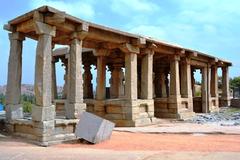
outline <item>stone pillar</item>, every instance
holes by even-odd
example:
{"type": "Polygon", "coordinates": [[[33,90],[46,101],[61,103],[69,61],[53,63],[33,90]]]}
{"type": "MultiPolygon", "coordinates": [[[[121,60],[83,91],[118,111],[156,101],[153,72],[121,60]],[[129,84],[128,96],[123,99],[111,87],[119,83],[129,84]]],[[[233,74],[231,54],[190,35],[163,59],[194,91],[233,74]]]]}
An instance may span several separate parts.
{"type": "Polygon", "coordinates": [[[56,70],[55,63],[57,62],[55,58],[56,57],[53,57],[52,62],[52,101],[53,101],[58,98],[57,89],[56,74],[56,70]]]}
{"type": "Polygon", "coordinates": [[[161,89],[162,88],[161,85],[161,77],[162,79],[161,72],[157,69],[156,68],[154,80],[155,92],[156,98],[158,98],[162,96],[161,89]]]}
{"type": "Polygon", "coordinates": [[[141,98],[144,99],[152,99],[153,97],[153,92],[152,87],[153,83],[152,79],[153,75],[153,53],[148,53],[142,58],[141,69],[141,98]]]}
{"type": "Polygon", "coordinates": [[[157,69],[155,73],[155,92],[157,97],[160,98],[158,97],[166,98],[167,96],[166,80],[166,75],[163,69],[161,68],[159,69],[157,69]]]}
{"type": "Polygon", "coordinates": [[[122,68],[121,70],[122,65],[120,64],[113,64],[111,71],[111,79],[110,94],[110,98],[119,98],[121,94],[122,90],[121,92],[122,87],[121,89],[122,85],[122,76],[121,78],[122,74],[121,76],[122,72],[122,68]]]}
{"type": "Polygon", "coordinates": [[[205,67],[201,69],[202,75],[202,82],[201,89],[202,105],[202,111],[203,113],[207,113],[209,111],[208,108],[208,69],[209,68],[205,67]]]}
{"type": "Polygon", "coordinates": [[[106,64],[105,57],[103,56],[98,56],[97,59],[97,80],[96,95],[96,99],[99,100],[104,100],[106,97],[106,64]]]}
{"type": "Polygon", "coordinates": [[[82,45],[83,41],[78,39],[77,37],[73,37],[70,47],[70,53],[68,62],[68,87],[67,102],[65,107],[66,113],[66,118],[70,119],[79,118],[80,118],[80,114],[86,110],[86,105],[83,101],[83,88],[82,69],[82,45]]]}
{"type": "Polygon", "coordinates": [[[160,75],[161,90],[161,96],[162,98],[166,98],[167,97],[167,93],[166,80],[167,78],[165,73],[163,71],[160,75]]]}
{"type": "Polygon", "coordinates": [[[181,96],[185,98],[192,98],[192,88],[191,84],[192,86],[191,77],[191,69],[190,60],[191,59],[187,58],[182,62],[181,71],[181,96]]]}
{"type": "Polygon", "coordinates": [[[92,84],[91,80],[92,81],[91,66],[90,64],[86,63],[84,65],[84,77],[83,75],[84,79],[83,91],[84,93],[84,98],[88,98],[92,99],[93,97],[93,89],[92,84]]]}
{"type": "Polygon", "coordinates": [[[68,60],[67,62],[68,58],[66,61],[63,61],[64,71],[65,69],[64,80],[64,84],[62,94],[62,99],[66,99],[67,97],[68,90],[67,92],[68,86],[68,60]]]}
{"type": "Polygon", "coordinates": [[[192,97],[195,97],[195,81],[194,74],[195,70],[193,68],[191,71],[191,78],[192,92],[192,97]]]}
{"type": "Polygon", "coordinates": [[[208,111],[209,113],[212,109],[212,105],[211,90],[211,67],[208,63],[207,70],[207,79],[208,77],[207,82],[207,99],[208,107],[208,111]]]}
{"type": "MultiPolygon", "coordinates": [[[[36,106],[33,106],[32,111],[32,120],[38,122],[49,121],[53,122],[55,118],[55,107],[52,103],[52,37],[55,36],[56,28],[40,22],[36,22],[36,32],[38,35],[38,41],[36,53],[35,72],[35,81],[34,85],[36,100],[36,106]]],[[[51,128],[54,128],[54,125],[51,125],[51,128]]]]}
{"type": "Polygon", "coordinates": [[[170,94],[169,83],[169,78],[168,77],[169,71],[165,71],[165,79],[166,93],[168,98],[170,94]]]}
{"type": "Polygon", "coordinates": [[[123,69],[120,69],[120,76],[119,89],[119,98],[123,98],[125,94],[124,87],[125,89],[124,84],[125,79],[123,69]]]}
{"type": "Polygon", "coordinates": [[[180,58],[178,56],[174,56],[174,57],[170,62],[170,98],[179,98],[181,97],[180,92],[180,85],[179,70],[179,62],[180,58]]]}
{"type": "Polygon", "coordinates": [[[23,111],[21,103],[21,86],[22,66],[22,48],[23,40],[25,40],[24,36],[20,33],[18,32],[14,32],[16,33],[9,33],[10,45],[10,52],[8,66],[8,75],[6,93],[6,117],[7,121],[13,120],[16,119],[23,118],[23,111]]]}
{"type": "Polygon", "coordinates": [[[217,66],[213,65],[215,66],[212,66],[211,71],[211,96],[214,97],[218,98],[218,79],[217,66]]]}
{"type": "Polygon", "coordinates": [[[125,53],[125,69],[126,67],[125,74],[125,94],[126,98],[132,100],[136,100],[137,98],[137,54],[133,53],[125,53]]]}
{"type": "Polygon", "coordinates": [[[224,66],[226,67],[222,67],[222,90],[221,103],[221,107],[224,106],[230,106],[230,97],[229,82],[229,70],[228,66],[224,66]]]}

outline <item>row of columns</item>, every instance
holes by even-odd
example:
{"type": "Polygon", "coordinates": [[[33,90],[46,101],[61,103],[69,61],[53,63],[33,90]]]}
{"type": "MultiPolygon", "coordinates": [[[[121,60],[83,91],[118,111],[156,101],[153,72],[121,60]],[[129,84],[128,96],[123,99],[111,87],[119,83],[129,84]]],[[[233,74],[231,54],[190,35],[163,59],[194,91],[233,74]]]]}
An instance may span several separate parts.
{"type": "MultiPolygon", "coordinates": [[[[55,119],[55,108],[52,104],[52,96],[56,94],[56,89],[53,87],[57,81],[51,77],[55,77],[55,69],[52,58],[52,37],[55,36],[55,27],[50,26],[41,22],[37,22],[36,27],[36,31],[39,36],[36,53],[35,84],[36,106],[33,107],[32,119],[36,121],[51,120],[55,119]]],[[[11,44],[8,68],[8,78],[6,103],[7,119],[17,119],[23,117],[22,108],[20,105],[21,95],[21,84],[22,62],[22,41],[24,40],[24,36],[17,32],[15,33],[9,34],[11,44]]],[[[85,110],[86,106],[83,102],[83,83],[81,67],[82,65],[82,41],[83,41],[74,36],[71,42],[69,62],[67,68],[67,93],[66,114],[67,118],[77,118],[81,111],[85,110]]],[[[179,66],[180,56],[174,56],[170,63],[170,98],[178,98],[182,96],[188,98],[192,96],[191,85],[191,71],[189,59],[186,59],[182,65],[181,76],[182,74],[182,80],[180,82],[179,70],[179,66]],[[182,89],[180,89],[180,83],[181,82],[182,89]]],[[[137,100],[137,53],[125,53],[125,98],[132,100],[137,100]]],[[[152,85],[153,63],[153,53],[148,53],[143,56],[141,64],[141,99],[152,99],[153,97],[152,85]]],[[[97,89],[96,100],[104,100],[106,93],[105,87],[106,71],[106,60],[104,55],[107,55],[107,53],[97,55],[97,89]]],[[[211,68],[205,68],[202,70],[203,80],[202,94],[211,95],[217,96],[217,69],[213,67],[211,68]],[[207,86],[211,86],[211,93],[209,88],[206,91],[207,86]],[[207,77],[211,77],[213,81],[209,81],[207,77]]],[[[112,80],[113,84],[113,97],[117,96],[120,93],[119,88],[121,69],[117,66],[113,66],[113,70],[112,74],[114,75],[112,80]]],[[[226,66],[223,70],[223,97],[229,97],[229,90],[228,69],[226,66]]],[[[166,81],[167,77],[167,73],[161,72],[159,79],[162,88],[161,92],[162,96],[167,96],[167,85],[166,81]]],[[[92,78],[90,74],[90,66],[86,64],[85,69],[84,83],[88,82],[92,78]]],[[[87,96],[92,97],[92,92],[84,88],[84,90],[88,91],[87,96]]],[[[90,82],[85,88],[91,88],[90,82]]],[[[107,52],[105,49],[98,52],[107,52]]],[[[204,102],[208,102],[207,98],[204,102]]]]}

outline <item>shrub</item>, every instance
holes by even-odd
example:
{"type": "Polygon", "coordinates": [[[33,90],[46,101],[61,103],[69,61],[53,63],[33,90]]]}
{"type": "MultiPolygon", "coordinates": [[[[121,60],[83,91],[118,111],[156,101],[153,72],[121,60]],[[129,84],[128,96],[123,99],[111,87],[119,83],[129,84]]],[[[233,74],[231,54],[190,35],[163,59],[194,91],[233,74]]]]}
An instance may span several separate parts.
{"type": "Polygon", "coordinates": [[[32,109],[32,104],[31,103],[27,101],[23,101],[22,103],[23,107],[23,112],[26,112],[31,113],[32,109]]]}

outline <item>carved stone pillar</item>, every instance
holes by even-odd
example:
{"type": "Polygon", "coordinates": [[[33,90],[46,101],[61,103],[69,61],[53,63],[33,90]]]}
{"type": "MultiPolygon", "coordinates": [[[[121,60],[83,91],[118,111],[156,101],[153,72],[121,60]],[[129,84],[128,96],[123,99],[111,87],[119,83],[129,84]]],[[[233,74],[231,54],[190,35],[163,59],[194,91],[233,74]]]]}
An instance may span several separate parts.
{"type": "Polygon", "coordinates": [[[218,95],[218,79],[217,66],[212,66],[211,71],[211,95],[212,97],[216,97],[217,99],[218,95]]]}
{"type": "Polygon", "coordinates": [[[97,81],[96,98],[98,100],[104,100],[106,97],[106,64],[105,57],[103,56],[98,56],[97,59],[97,81]]]}
{"type": "Polygon", "coordinates": [[[155,92],[156,98],[158,98],[162,96],[161,89],[162,88],[161,85],[161,80],[162,76],[161,78],[161,73],[158,68],[157,70],[156,68],[155,73],[154,82],[155,86],[154,89],[155,87],[155,92]]]}
{"type": "Polygon", "coordinates": [[[67,102],[65,107],[66,113],[66,117],[70,119],[71,118],[79,118],[80,114],[86,110],[86,105],[87,104],[83,103],[83,88],[82,69],[82,46],[83,40],[79,40],[77,37],[73,37],[70,47],[70,51],[68,67],[68,89],[67,102]]]}
{"type": "Polygon", "coordinates": [[[174,56],[174,57],[170,62],[170,98],[179,98],[181,97],[180,92],[180,85],[179,70],[179,62],[180,58],[178,56],[174,56]]]}
{"type": "Polygon", "coordinates": [[[57,88],[56,75],[56,68],[55,65],[56,67],[56,62],[57,62],[59,61],[54,58],[56,57],[53,57],[52,62],[52,101],[53,101],[58,98],[57,88]]]}
{"type": "Polygon", "coordinates": [[[221,100],[221,106],[229,106],[230,104],[230,96],[229,81],[229,70],[228,66],[224,66],[226,67],[222,67],[222,94],[220,102],[221,100]]]}
{"type": "Polygon", "coordinates": [[[185,98],[192,98],[192,88],[191,83],[192,85],[191,76],[191,70],[190,59],[186,58],[183,62],[182,60],[181,66],[182,64],[181,69],[181,96],[185,98]]]}
{"type": "Polygon", "coordinates": [[[53,121],[55,117],[55,107],[52,103],[52,37],[55,36],[56,28],[48,25],[41,22],[36,22],[36,31],[39,36],[38,39],[37,49],[36,53],[35,72],[35,85],[34,83],[35,90],[36,102],[36,106],[33,106],[32,111],[32,120],[35,121],[53,121]]]}
{"type": "Polygon", "coordinates": [[[68,90],[67,92],[68,88],[68,58],[64,59],[66,60],[62,60],[65,72],[64,77],[64,83],[62,93],[62,99],[66,99],[67,97],[68,90]]]}
{"type": "Polygon", "coordinates": [[[91,98],[92,100],[93,96],[93,89],[92,84],[91,80],[92,81],[91,66],[90,64],[86,63],[84,65],[84,77],[83,75],[84,79],[83,91],[84,93],[84,98],[91,98]]]}
{"type": "Polygon", "coordinates": [[[153,83],[152,79],[153,75],[153,52],[149,53],[148,53],[143,57],[141,65],[141,98],[144,99],[152,99],[153,97],[153,92],[152,87],[153,83]]]}
{"type": "Polygon", "coordinates": [[[193,68],[191,71],[191,78],[192,92],[192,97],[195,97],[195,81],[194,74],[195,70],[193,68]]]}
{"type": "Polygon", "coordinates": [[[122,68],[121,70],[122,65],[120,64],[113,64],[111,71],[111,79],[110,94],[110,98],[119,98],[121,94],[122,80],[122,68]]]}
{"type": "Polygon", "coordinates": [[[22,46],[23,40],[25,40],[24,36],[20,33],[18,32],[14,32],[16,33],[11,33],[9,34],[10,44],[10,52],[8,66],[8,76],[6,92],[6,117],[7,121],[13,120],[16,119],[23,118],[23,110],[21,104],[21,86],[22,66],[22,46]]]}
{"type": "Polygon", "coordinates": [[[209,111],[208,106],[208,69],[209,68],[205,67],[201,69],[202,75],[202,83],[201,88],[202,104],[202,111],[203,113],[207,113],[209,111]]]}
{"type": "Polygon", "coordinates": [[[167,96],[167,91],[166,80],[167,78],[165,73],[163,71],[160,76],[161,90],[161,97],[166,98],[167,96]]]}
{"type": "Polygon", "coordinates": [[[126,98],[130,99],[131,100],[136,100],[137,98],[137,54],[133,53],[125,53],[125,69],[126,67],[125,76],[125,92],[126,98]]]}

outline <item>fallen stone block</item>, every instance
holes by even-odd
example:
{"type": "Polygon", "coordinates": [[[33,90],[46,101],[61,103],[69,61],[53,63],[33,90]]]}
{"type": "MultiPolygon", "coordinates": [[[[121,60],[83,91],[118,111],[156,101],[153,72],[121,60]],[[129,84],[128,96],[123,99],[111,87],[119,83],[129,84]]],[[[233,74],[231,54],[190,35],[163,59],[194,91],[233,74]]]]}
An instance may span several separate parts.
{"type": "Polygon", "coordinates": [[[112,133],[113,127],[114,129],[115,124],[109,121],[95,115],[87,112],[83,112],[80,117],[80,119],[77,125],[75,132],[76,137],[80,138],[92,143],[97,143],[110,139],[112,133]]]}

